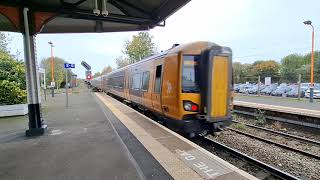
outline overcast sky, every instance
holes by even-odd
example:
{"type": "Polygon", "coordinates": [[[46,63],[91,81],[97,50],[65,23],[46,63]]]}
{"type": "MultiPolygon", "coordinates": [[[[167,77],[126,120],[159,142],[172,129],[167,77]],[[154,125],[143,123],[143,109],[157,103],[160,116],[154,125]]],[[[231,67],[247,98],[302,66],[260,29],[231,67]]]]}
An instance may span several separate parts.
{"type": "MultiPolygon", "coordinates": [[[[302,23],[305,20],[312,20],[316,30],[316,50],[320,45],[320,0],[314,0],[222,0],[193,0],[166,20],[166,27],[156,27],[150,31],[159,50],[165,50],[171,47],[175,43],[183,43],[201,40],[214,42],[221,45],[231,47],[233,51],[233,60],[248,63],[258,60],[267,60],[271,59],[280,61],[282,57],[291,53],[305,53],[311,50],[311,29],[302,23]]],[[[39,62],[42,58],[50,56],[50,49],[47,41],[51,41],[55,44],[54,55],[63,58],[69,62],[77,64],[74,71],[80,77],[84,78],[84,70],[79,63],[83,60],[87,61],[92,67],[93,72],[101,71],[103,67],[110,65],[115,68],[115,58],[122,55],[121,50],[125,40],[129,40],[136,32],[123,32],[119,33],[76,34],[64,34],[48,35],[42,34],[37,36],[37,57],[39,62]]],[[[21,34],[11,33],[12,43],[10,47],[13,54],[18,50],[23,52],[23,44],[21,34]]],[[[19,58],[23,58],[22,52],[19,58]]]]}

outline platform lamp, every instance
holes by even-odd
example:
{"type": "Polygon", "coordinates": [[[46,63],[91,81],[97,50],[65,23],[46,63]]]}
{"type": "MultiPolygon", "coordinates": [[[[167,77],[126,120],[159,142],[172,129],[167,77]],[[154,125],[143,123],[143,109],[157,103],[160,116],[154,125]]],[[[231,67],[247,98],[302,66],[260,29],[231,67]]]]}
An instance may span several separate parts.
{"type": "Polygon", "coordinates": [[[310,85],[310,95],[309,100],[312,104],[313,100],[314,88],[314,28],[312,24],[312,21],[309,20],[307,21],[302,22],[306,25],[308,25],[312,27],[312,46],[311,63],[311,68],[310,72],[311,70],[310,85]]]}
{"type": "Polygon", "coordinates": [[[50,45],[51,49],[51,93],[53,98],[54,96],[54,89],[55,85],[54,78],[54,63],[53,48],[54,46],[52,42],[50,41],[47,43],[50,45]]]}

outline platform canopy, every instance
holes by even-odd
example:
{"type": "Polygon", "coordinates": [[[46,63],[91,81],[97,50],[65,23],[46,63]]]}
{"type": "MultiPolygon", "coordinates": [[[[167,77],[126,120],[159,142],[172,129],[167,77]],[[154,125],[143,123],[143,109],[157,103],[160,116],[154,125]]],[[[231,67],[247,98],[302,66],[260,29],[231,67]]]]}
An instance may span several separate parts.
{"type": "Polygon", "coordinates": [[[43,33],[73,33],[96,32],[111,32],[126,31],[147,30],[157,26],[164,25],[165,19],[191,0],[0,0],[0,31],[23,32],[23,19],[22,10],[24,7],[28,7],[31,14],[30,20],[30,29],[32,34],[43,33]],[[104,10],[107,10],[108,14],[107,16],[106,14],[104,10]]]}

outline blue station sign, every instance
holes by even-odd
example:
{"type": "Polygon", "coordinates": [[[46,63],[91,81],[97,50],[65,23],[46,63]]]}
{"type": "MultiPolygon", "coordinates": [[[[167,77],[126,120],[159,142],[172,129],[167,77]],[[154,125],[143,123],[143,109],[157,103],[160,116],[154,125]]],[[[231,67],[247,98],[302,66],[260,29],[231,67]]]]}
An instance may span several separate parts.
{"type": "Polygon", "coordinates": [[[75,64],[65,63],[64,64],[64,68],[67,68],[65,69],[70,68],[75,68],[75,64]]]}

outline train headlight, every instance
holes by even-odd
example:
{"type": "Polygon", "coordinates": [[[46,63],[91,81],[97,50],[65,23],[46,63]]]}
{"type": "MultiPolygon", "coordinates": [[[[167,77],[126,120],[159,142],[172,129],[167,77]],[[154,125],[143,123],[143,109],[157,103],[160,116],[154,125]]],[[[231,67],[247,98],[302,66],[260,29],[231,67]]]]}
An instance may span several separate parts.
{"type": "Polygon", "coordinates": [[[198,105],[190,101],[183,101],[183,106],[185,111],[190,111],[197,112],[199,109],[198,105]]]}

